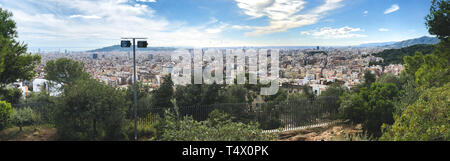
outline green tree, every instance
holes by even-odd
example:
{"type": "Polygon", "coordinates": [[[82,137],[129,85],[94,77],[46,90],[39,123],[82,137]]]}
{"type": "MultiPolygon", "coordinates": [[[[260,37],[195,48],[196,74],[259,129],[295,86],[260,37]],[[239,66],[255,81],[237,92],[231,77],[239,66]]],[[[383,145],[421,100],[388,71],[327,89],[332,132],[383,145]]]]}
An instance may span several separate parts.
{"type": "Polygon", "coordinates": [[[22,129],[24,126],[28,126],[33,124],[33,110],[29,107],[24,107],[26,108],[17,109],[13,110],[12,116],[11,118],[11,122],[16,126],[18,126],[20,131],[22,131],[22,129]]]}
{"type": "Polygon", "coordinates": [[[420,67],[415,74],[417,84],[425,88],[438,87],[442,86],[450,80],[450,71],[448,67],[448,62],[444,59],[439,58],[439,57],[434,54],[430,54],[432,55],[427,55],[423,57],[423,63],[420,67]]]}
{"type": "Polygon", "coordinates": [[[48,62],[47,63],[44,69],[46,73],[45,78],[45,79],[53,81],[58,83],[69,84],[70,84],[79,79],[83,79],[91,77],[89,75],[89,74],[84,71],[84,64],[81,62],[66,58],[61,58],[57,60],[56,61],[52,60],[48,62]]]}
{"type": "Polygon", "coordinates": [[[16,38],[17,37],[16,24],[11,18],[13,16],[11,12],[8,11],[1,8],[0,9],[0,33],[3,38],[12,39],[16,38]]]}
{"type": "Polygon", "coordinates": [[[177,86],[177,88],[174,96],[177,101],[177,105],[180,107],[190,106],[197,105],[201,105],[200,103],[202,100],[204,92],[203,93],[203,89],[206,89],[201,87],[204,85],[198,84],[188,84],[190,85],[182,86],[177,86]]]}
{"type": "Polygon", "coordinates": [[[22,93],[20,89],[14,88],[0,88],[0,98],[1,100],[5,100],[13,104],[18,104],[22,95],[22,93]]]}
{"type": "Polygon", "coordinates": [[[166,75],[168,76],[163,77],[163,82],[159,88],[153,91],[152,92],[152,103],[151,107],[155,109],[153,110],[158,113],[161,116],[163,116],[164,109],[169,108],[173,108],[174,106],[171,100],[173,99],[174,95],[173,82],[171,78],[171,75],[166,75]]]}
{"type": "Polygon", "coordinates": [[[223,94],[223,102],[221,103],[246,103],[246,97],[248,92],[246,88],[242,85],[234,85],[227,87],[223,94]]]}
{"type": "Polygon", "coordinates": [[[399,115],[395,117],[395,123],[390,127],[384,124],[385,131],[380,140],[413,141],[435,141],[437,140],[450,141],[450,132],[448,128],[450,120],[450,112],[449,108],[450,100],[450,83],[448,83],[442,87],[429,89],[423,93],[417,101],[411,105],[410,105],[399,115]]]}
{"type": "Polygon", "coordinates": [[[63,140],[122,140],[126,138],[126,132],[125,128],[128,123],[125,118],[126,112],[129,106],[127,99],[126,101],[125,91],[120,90],[97,81],[93,79],[82,79],[74,81],[72,85],[67,87],[57,104],[58,107],[56,113],[56,127],[58,130],[58,136],[63,140]]]}
{"type": "Polygon", "coordinates": [[[333,84],[327,87],[325,91],[322,92],[320,96],[318,96],[318,101],[321,101],[325,106],[326,107],[332,111],[337,112],[340,105],[339,98],[341,96],[346,92],[348,92],[348,88],[337,83],[333,83],[333,84]]]}
{"type": "Polygon", "coordinates": [[[383,83],[391,83],[395,85],[399,88],[401,88],[402,85],[399,79],[400,78],[396,76],[393,74],[389,73],[385,73],[381,75],[376,81],[376,82],[383,83]]]}
{"type": "Polygon", "coordinates": [[[371,74],[373,73],[369,70],[367,70],[366,72],[365,70],[364,77],[364,82],[365,86],[370,87],[370,85],[376,81],[376,77],[375,74],[371,74]]]}
{"type": "Polygon", "coordinates": [[[13,39],[17,37],[17,35],[15,23],[12,19],[12,13],[7,11],[0,8],[0,72],[0,88],[6,87],[5,85],[12,83],[18,80],[28,80],[32,78],[36,74],[34,70],[35,66],[40,63],[40,55],[35,55],[27,54],[27,45],[17,42],[13,39]]]}
{"type": "Polygon", "coordinates": [[[288,95],[287,91],[281,88],[282,89],[279,89],[277,93],[273,95],[265,96],[264,97],[264,101],[269,102],[276,102],[280,103],[286,101],[288,96],[288,95]]]}
{"type": "Polygon", "coordinates": [[[363,129],[370,134],[376,136],[380,136],[381,132],[380,128],[383,123],[390,124],[394,123],[393,117],[394,107],[393,100],[398,94],[398,88],[394,84],[388,83],[372,83],[370,87],[365,87],[361,88],[359,93],[351,94],[346,93],[340,98],[341,104],[339,108],[339,112],[345,119],[349,119],[355,123],[363,123],[363,129]]]}
{"type": "Polygon", "coordinates": [[[2,130],[6,128],[9,124],[12,112],[12,108],[10,103],[8,103],[5,101],[0,101],[0,130],[2,130]]]}
{"type": "Polygon", "coordinates": [[[426,23],[428,29],[430,34],[435,35],[437,35],[439,39],[443,40],[448,41],[449,36],[450,32],[450,20],[449,16],[450,12],[450,2],[447,0],[433,0],[430,9],[430,13],[425,17],[426,23]]]}

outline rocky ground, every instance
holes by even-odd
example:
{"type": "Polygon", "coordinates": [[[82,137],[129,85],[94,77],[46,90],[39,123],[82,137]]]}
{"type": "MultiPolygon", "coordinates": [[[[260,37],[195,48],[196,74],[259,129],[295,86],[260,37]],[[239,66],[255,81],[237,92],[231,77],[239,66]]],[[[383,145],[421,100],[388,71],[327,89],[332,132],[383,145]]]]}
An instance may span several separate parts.
{"type": "Polygon", "coordinates": [[[283,132],[279,134],[279,140],[282,141],[347,141],[364,140],[367,138],[361,137],[362,133],[362,128],[361,124],[354,125],[350,125],[345,123],[330,125],[329,126],[306,129],[293,131],[283,132]]]}
{"type": "Polygon", "coordinates": [[[17,127],[6,129],[0,132],[0,141],[52,141],[56,140],[56,130],[55,128],[47,127],[39,127],[37,128],[29,126],[30,127],[24,127],[22,131],[19,131],[18,127],[17,127]]]}

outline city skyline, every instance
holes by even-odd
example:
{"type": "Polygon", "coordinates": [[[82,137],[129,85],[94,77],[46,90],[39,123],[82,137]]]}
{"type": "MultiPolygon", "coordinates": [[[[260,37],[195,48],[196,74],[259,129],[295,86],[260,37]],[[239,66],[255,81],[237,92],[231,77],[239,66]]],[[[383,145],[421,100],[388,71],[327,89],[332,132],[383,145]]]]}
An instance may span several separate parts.
{"type": "Polygon", "coordinates": [[[149,37],[149,46],[182,46],[205,47],[262,46],[346,46],[368,43],[398,41],[429,35],[423,21],[429,9],[430,2],[421,0],[414,3],[403,0],[386,0],[382,3],[364,0],[351,1],[345,0],[324,0],[316,1],[294,0],[267,0],[253,1],[233,0],[199,1],[187,0],[183,1],[161,0],[101,0],[95,1],[83,0],[65,1],[45,0],[41,1],[27,0],[23,2],[0,0],[0,7],[9,10],[14,14],[13,18],[16,22],[19,35],[18,40],[27,43],[30,48],[57,48],[77,50],[93,49],[117,44],[122,36],[140,36],[149,37]]]}

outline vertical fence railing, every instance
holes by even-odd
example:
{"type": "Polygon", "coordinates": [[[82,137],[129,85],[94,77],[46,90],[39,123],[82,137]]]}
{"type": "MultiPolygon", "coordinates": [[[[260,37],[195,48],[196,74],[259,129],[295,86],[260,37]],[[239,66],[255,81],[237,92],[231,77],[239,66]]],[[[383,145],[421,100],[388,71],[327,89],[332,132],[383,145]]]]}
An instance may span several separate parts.
{"type": "MultiPolygon", "coordinates": [[[[270,102],[253,104],[239,103],[223,104],[203,105],[199,105],[179,107],[179,114],[181,117],[186,116],[192,116],[194,120],[201,121],[205,121],[211,112],[216,109],[228,113],[234,118],[233,121],[248,123],[252,121],[259,123],[261,129],[266,130],[276,130],[280,129],[287,130],[293,130],[299,128],[328,122],[334,119],[337,113],[338,104],[337,103],[337,98],[333,97],[319,97],[315,99],[302,99],[286,102],[270,102]]],[[[142,124],[146,124],[149,126],[159,120],[154,116],[152,111],[158,111],[157,114],[168,108],[156,108],[148,110],[142,110],[138,111],[139,116],[141,116],[143,121],[142,124]],[[154,118],[151,119],[145,118],[150,116],[154,118]]]]}
{"type": "MultiPolygon", "coordinates": [[[[284,102],[271,102],[251,104],[241,103],[220,104],[206,105],[183,106],[178,108],[179,116],[191,116],[198,121],[205,121],[213,110],[217,109],[232,115],[233,121],[246,123],[255,122],[259,123],[260,128],[264,130],[276,130],[280,129],[287,130],[293,130],[301,127],[310,126],[334,120],[339,106],[337,103],[338,98],[332,97],[319,97],[315,99],[299,99],[294,101],[284,102]]],[[[137,112],[138,120],[138,125],[144,127],[148,127],[152,126],[160,120],[164,115],[164,111],[170,108],[139,107],[137,112]]],[[[43,123],[48,124],[54,124],[54,115],[55,109],[54,104],[48,103],[29,103],[27,104],[21,104],[11,105],[16,109],[30,107],[35,112],[39,114],[43,123]]]]}

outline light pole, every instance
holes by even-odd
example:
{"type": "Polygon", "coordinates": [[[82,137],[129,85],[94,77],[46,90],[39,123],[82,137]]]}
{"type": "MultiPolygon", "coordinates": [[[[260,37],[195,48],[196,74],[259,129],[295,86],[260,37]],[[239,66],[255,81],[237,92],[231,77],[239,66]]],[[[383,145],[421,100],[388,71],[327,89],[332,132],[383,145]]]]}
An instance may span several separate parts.
{"type": "MultiPolygon", "coordinates": [[[[133,94],[134,100],[133,99],[134,105],[134,119],[135,133],[134,140],[137,141],[137,97],[136,86],[137,88],[136,81],[136,45],[135,43],[136,39],[148,39],[146,38],[122,38],[121,45],[122,48],[129,48],[131,45],[130,39],[134,42],[132,43],[133,47],[133,60],[134,76],[133,80],[134,88],[133,94]]],[[[148,44],[147,41],[138,41],[138,48],[146,48],[148,44]]]]}

